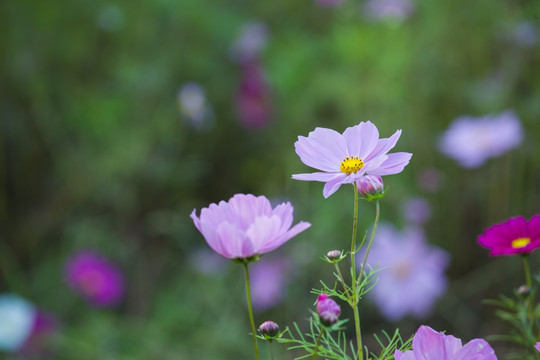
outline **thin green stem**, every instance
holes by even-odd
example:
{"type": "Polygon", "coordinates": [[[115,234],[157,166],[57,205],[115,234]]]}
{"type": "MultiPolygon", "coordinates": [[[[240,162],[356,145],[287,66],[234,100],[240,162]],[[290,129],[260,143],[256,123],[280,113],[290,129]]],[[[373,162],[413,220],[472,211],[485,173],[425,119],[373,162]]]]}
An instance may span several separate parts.
{"type": "Polygon", "coordinates": [[[526,285],[530,288],[532,285],[531,277],[530,272],[530,268],[528,260],[528,255],[526,254],[522,256],[524,265],[524,270],[526,282],[526,285]]]}
{"type": "Polygon", "coordinates": [[[272,341],[270,340],[268,341],[269,345],[269,349],[271,358],[271,360],[274,360],[272,349],[272,341]]]}
{"type": "Polygon", "coordinates": [[[344,290],[344,294],[347,298],[350,303],[351,299],[351,295],[349,293],[349,288],[348,290],[345,284],[344,279],[339,268],[338,263],[334,263],[334,264],[338,278],[344,290]]]}
{"type": "Polygon", "coordinates": [[[318,350],[320,345],[320,341],[323,334],[325,330],[324,326],[323,328],[322,326],[321,331],[317,339],[316,345],[313,357],[311,358],[314,360],[317,358],[318,350]]]}
{"type": "Polygon", "coordinates": [[[375,204],[376,208],[376,214],[372,232],[364,258],[361,268],[358,280],[358,285],[361,284],[361,280],[364,272],[367,260],[372,244],[375,235],[379,220],[380,214],[380,207],[379,200],[376,200],[375,204]]]}
{"type": "Polygon", "coordinates": [[[353,225],[351,247],[351,265],[352,287],[352,293],[349,299],[349,303],[353,309],[354,319],[356,334],[357,347],[358,355],[358,359],[363,360],[363,348],[361,336],[360,318],[359,315],[358,306],[359,298],[357,293],[356,270],[356,265],[355,261],[356,253],[357,220],[358,216],[358,191],[356,182],[353,183],[354,201],[354,206],[353,225]]]}
{"type": "Polygon", "coordinates": [[[253,315],[251,298],[250,285],[249,276],[248,263],[244,262],[245,275],[246,289],[246,293],[248,305],[248,309],[250,322],[254,345],[255,352],[255,356],[256,360],[260,360],[258,347],[255,327],[253,315]]]}

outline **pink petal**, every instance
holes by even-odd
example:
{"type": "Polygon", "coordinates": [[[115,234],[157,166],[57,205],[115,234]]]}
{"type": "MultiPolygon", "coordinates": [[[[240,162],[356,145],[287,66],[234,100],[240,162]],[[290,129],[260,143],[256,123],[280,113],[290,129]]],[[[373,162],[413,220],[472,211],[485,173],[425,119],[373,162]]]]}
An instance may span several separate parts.
{"type": "Polygon", "coordinates": [[[481,339],[473,339],[468,343],[461,349],[454,354],[453,360],[497,360],[497,358],[494,351],[491,347],[485,340],[481,339]]]}
{"type": "Polygon", "coordinates": [[[334,179],[337,177],[342,177],[344,174],[340,172],[338,173],[332,173],[315,172],[315,173],[292,174],[292,179],[298,180],[309,181],[315,181],[326,182],[334,179]]]}
{"type": "Polygon", "coordinates": [[[453,360],[453,354],[461,348],[461,340],[458,339],[450,335],[448,336],[434,330],[428,326],[422,325],[418,330],[413,339],[413,351],[417,359],[453,360]]]}
{"type": "Polygon", "coordinates": [[[295,144],[295,148],[297,153],[305,164],[311,167],[325,171],[339,171],[340,162],[348,155],[345,140],[343,136],[334,130],[317,127],[314,131],[310,132],[307,138],[300,136],[295,144]]]}
{"type": "Polygon", "coordinates": [[[235,218],[234,222],[240,224],[241,228],[245,230],[253,221],[256,217],[264,215],[272,215],[272,207],[269,200],[263,196],[256,197],[250,194],[236,194],[229,200],[230,216],[235,218]]]}
{"type": "Polygon", "coordinates": [[[288,202],[277,205],[274,209],[273,214],[277,216],[281,219],[281,226],[280,233],[284,233],[285,232],[292,226],[293,218],[293,208],[289,202],[288,202]]]}
{"type": "Polygon", "coordinates": [[[260,254],[268,251],[263,251],[267,245],[279,237],[280,233],[281,223],[281,219],[276,215],[272,215],[271,217],[267,216],[262,216],[255,218],[254,222],[250,226],[246,232],[246,236],[250,239],[254,250],[252,255],[256,253],[260,254]]]}
{"type": "Polygon", "coordinates": [[[260,253],[265,253],[273,250],[280,246],[301,232],[305,230],[311,226],[311,223],[301,221],[285,233],[280,236],[274,240],[266,244],[260,249],[260,253]]]}
{"type": "Polygon", "coordinates": [[[397,142],[400,137],[402,130],[397,130],[390,138],[386,138],[380,139],[375,147],[370,154],[366,156],[365,161],[369,161],[374,158],[385,154],[389,151],[395,146],[397,142]]]}
{"type": "Polygon", "coordinates": [[[412,156],[412,153],[399,152],[386,155],[388,156],[387,160],[382,163],[378,168],[370,171],[369,174],[372,175],[380,175],[378,176],[390,175],[400,173],[409,162],[412,156]]]}
{"type": "Polygon", "coordinates": [[[346,183],[347,176],[344,174],[339,176],[338,176],[331,180],[327,182],[326,183],[323,189],[323,195],[326,199],[327,198],[339,189],[339,188],[342,184],[346,183]]]}
{"type": "Polygon", "coordinates": [[[379,133],[377,127],[373,123],[369,122],[362,122],[359,124],[348,128],[344,131],[343,136],[347,144],[348,152],[348,156],[357,156],[363,159],[375,148],[379,139],[379,133]]]}
{"type": "Polygon", "coordinates": [[[215,231],[216,233],[216,243],[212,244],[208,243],[215,251],[228,258],[242,258],[254,255],[253,246],[236,224],[225,221],[219,225],[215,231]]]}

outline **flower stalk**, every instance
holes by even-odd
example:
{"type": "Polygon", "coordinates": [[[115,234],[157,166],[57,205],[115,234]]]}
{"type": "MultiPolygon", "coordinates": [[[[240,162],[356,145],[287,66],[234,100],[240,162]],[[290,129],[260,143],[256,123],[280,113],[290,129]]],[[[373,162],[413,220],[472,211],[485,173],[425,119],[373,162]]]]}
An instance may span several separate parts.
{"type": "Polygon", "coordinates": [[[245,274],[246,290],[246,294],[248,305],[248,309],[249,317],[254,344],[255,356],[256,360],[260,360],[259,352],[256,333],[253,315],[252,306],[250,286],[249,275],[248,264],[247,260],[244,264],[245,274]]]}

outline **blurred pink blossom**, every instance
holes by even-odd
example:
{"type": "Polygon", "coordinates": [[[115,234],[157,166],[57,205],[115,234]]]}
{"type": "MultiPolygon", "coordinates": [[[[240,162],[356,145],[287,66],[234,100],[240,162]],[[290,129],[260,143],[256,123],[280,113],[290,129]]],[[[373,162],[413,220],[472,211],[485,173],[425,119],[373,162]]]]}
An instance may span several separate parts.
{"type": "MultiPolygon", "coordinates": [[[[378,280],[376,285],[368,294],[375,305],[388,320],[396,321],[409,314],[421,319],[429,314],[437,298],[443,294],[447,286],[447,281],[444,272],[449,262],[449,256],[447,252],[441,249],[430,245],[426,242],[423,230],[415,227],[410,227],[399,233],[393,226],[386,224],[381,224],[376,233],[368,260],[368,264],[372,267],[378,266],[381,271],[377,274],[378,280]]],[[[363,254],[358,254],[359,261],[363,260],[363,254]]]]}
{"type": "Polygon", "coordinates": [[[462,166],[468,168],[474,168],[479,167],[485,163],[489,158],[501,156],[508,151],[520,145],[523,139],[523,131],[520,121],[513,111],[506,111],[498,115],[490,115],[478,118],[467,116],[460,117],[455,120],[441,138],[439,144],[439,149],[446,155],[454,159],[462,166]]]}
{"type": "Polygon", "coordinates": [[[402,211],[405,218],[409,223],[420,225],[424,224],[429,218],[431,214],[431,207],[427,200],[423,198],[419,197],[412,197],[407,199],[403,205],[402,211]]]}
{"type": "Polygon", "coordinates": [[[102,307],[108,307],[117,305],[122,300],[124,293],[124,278],[122,273],[117,266],[94,251],[89,251],[85,250],[78,253],[71,257],[68,261],[65,268],[65,274],[68,285],[78,292],[90,303],[95,306],[102,307]]]}
{"type": "Polygon", "coordinates": [[[394,20],[403,20],[408,18],[414,11],[414,3],[410,0],[366,0],[363,4],[363,12],[366,17],[370,19],[379,20],[391,19],[394,20]]]}
{"type": "Polygon", "coordinates": [[[255,60],[246,62],[241,65],[241,79],[236,94],[236,106],[240,122],[243,126],[249,129],[257,129],[268,125],[272,117],[272,108],[270,87],[267,80],[260,62],[255,60]]]}
{"type": "Polygon", "coordinates": [[[251,280],[252,304],[255,311],[262,312],[279,304],[284,298],[286,291],[287,279],[290,279],[290,265],[284,258],[274,257],[269,258],[263,257],[262,259],[251,266],[250,274],[251,280]]]}

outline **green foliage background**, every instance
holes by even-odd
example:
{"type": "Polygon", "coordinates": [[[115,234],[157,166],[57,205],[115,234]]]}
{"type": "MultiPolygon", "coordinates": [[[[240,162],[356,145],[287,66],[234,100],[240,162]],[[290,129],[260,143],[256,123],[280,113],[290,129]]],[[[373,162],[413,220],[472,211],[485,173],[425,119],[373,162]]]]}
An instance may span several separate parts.
{"type": "MultiPolygon", "coordinates": [[[[395,150],[415,153],[404,173],[384,179],[389,190],[382,204],[382,219],[402,225],[401,205],[408,196],[424,196],[434,208],[426,229],[431,243],[450,251],[453,260],[449,270],[450,288],[430,318],[420,321],[408,318],[397,324],[407,336],[423,323],[467,340],[505,331],[504,326],[480,300],[510,291],[523,282],[519,259],[492,259],[476,243],[476,237],[486,227],[515,215],[531,216],[540,210],[540,45],[522,46],[514,39],[514,28],[526,21],[539,26],[540,2],[504,0],[416,0],[414,14],[404,21],[371,21],[361,15],[361,1],[346,0],[339,8],[324,8],[311,1],[263,1],[159,0],[153,1],[23,0],[0,2],[0,291],[18,293],[56,316],[61,326],[56,341],[56,359],[235,359],[252,357],[241,267],[231,263],[219,276],[203,275],[194,269],[192,252],[206,245],[188,217],[191,211],[243,192],[290,200],[295,207],[295,219],[310,221],[314,226],[284,246],[280,252],[296,260],[285,302],[255,318],[258,323],[271,319],[284,326],[307,318],[315,297],[308,292],[331,275],[331,269],[318,259],[330,249],[348,247],[353,200],[348,187],[323,200],[321,184],[293,181],[290,174],[308,171],[294,152],[294,140],[319,125],[340,131],[361,121],[372,120],[385,138],[399,128],[404,132],[395,150]],[[457,116],[496,114],[512,108],[522,121],[526,136],[522,146],[476,170],[465,170],[437,151],[437,139],[457,116]],[[230,46],[245,23],[254,20],[267,24],[271,36],[261,59],[272,88],[273,121],[262,130],[247,130],[239,124],[233,98],[239,81],[239,68],[230,58],[230,46]],[[128,282],[127,297],[119,309],[99,310],[90,308],[65,285],[62,272],[64,262],[76,249],[96,248],[124,268],[128,282]],[[186,81],[202,84],[215,114],[215,127],[197,132],[178,114],[177,91],[186,81]],[[434,167],[442,173],[442,190],[428,194],[416,184],[422,171],[434,167]]],[[[362,309],[365,333],[393,328],[367,303],[362,309]]],[[[370,204],[362,203],[360,224],[365,230],[374,217],[370,204]]],[[[506,353],[507,344],[493,343],[498,354],[506,353]]],[[[538,254],[532,256],[533,269],[538,270],[538,254]]],[[[293,358],[282,349],[282,359],[293,358]]]]}

